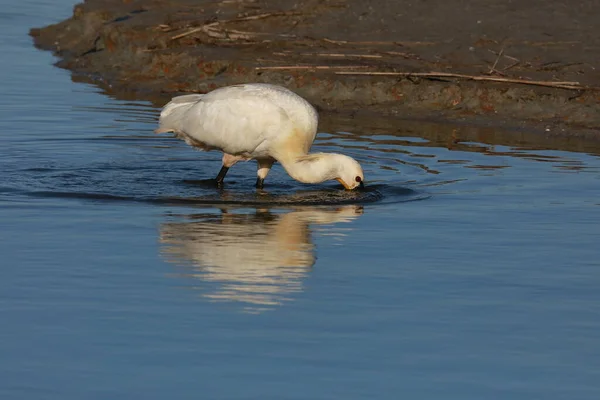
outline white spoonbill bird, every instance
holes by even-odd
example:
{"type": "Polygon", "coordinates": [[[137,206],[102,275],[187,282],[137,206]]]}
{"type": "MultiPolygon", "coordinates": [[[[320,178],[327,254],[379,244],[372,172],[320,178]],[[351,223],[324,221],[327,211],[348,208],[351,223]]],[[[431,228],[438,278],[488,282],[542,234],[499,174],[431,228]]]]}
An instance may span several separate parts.
{"type": "Polygon", "coordinates": [[[345,155],[333,153],[308,153],[317,133],[318,116],[316,110],[304,99],[288,89],[276,85],[254,83],[236,85],[220,88],[206,94],[193,94],[174,97],[161,111],[157,133],[171,132],[191,146],[204,150],[219,150],[223,152],[222,167],[216,178],[216,184],[221,185],[229,168],[239,161],[257,160],[258,166],[256,187],[262,188],[264,180],[275,161],[279,161],[290,176],[303,183],[318,183],[329,180],[337,180],[348,190],[363,185],[364,176],[360,164],[352,158],[345,155]]]}

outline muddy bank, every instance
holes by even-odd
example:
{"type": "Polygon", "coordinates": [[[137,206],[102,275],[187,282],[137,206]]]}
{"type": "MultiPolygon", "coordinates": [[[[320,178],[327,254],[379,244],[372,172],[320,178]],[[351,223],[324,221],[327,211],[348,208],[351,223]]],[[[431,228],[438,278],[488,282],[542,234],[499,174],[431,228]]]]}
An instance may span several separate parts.
{"type": "Polygon", "coordinates": [[[160,96],[165,99],[177,93],[207,91],[223,85],[245,82],[267,82],[281,84],[295,90],[322,109],[349,114],[367,111],[376,115],[425,117],[429,115],[454,121],[485,120],[488,124],[525,128],[547,135],[570,135],[590,139],[600,139],[600,101],[599,38],[595,28],[600,2],[526,1],[512,3],[504,0],[470,1],[385,2],[360,0],[304,1],[241,0],[204,1],[178,0],[167,1],[91,0],[74,7],[73,17],[58,24],[30,31],[37,47],[53,51],[60,58],[59,65],[116,91],[127,91],[143,98],[160,96]]]}

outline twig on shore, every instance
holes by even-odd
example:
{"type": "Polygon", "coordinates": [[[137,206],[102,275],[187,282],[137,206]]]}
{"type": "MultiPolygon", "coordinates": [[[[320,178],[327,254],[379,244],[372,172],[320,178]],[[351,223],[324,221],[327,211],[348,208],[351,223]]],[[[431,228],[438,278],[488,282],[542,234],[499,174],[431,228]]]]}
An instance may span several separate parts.
{"type": "Polygon", "coordinates": [[[173,27],[167,24],[160,24],[153,29],[158,30],[159,30],[163,32],[168,32],[173,30],[173,27]]]}
{"type": "MultiPolygon", "coordinates": [[[[498,53],[490,49],[488,49],[488,51],[495,55],[499,56],[497,57],[503,56],[503,57],[508,59],[514,61],[513,63],[503,68],[502,69],[503,72],[508,70],[520,64],[521,62],[518,58],[514,57],[504,54],[503,53],[504,48],[503,48],[500,53],[498,53]]],[[[496,64],[495,62],[493,69],[495,69],[496,64]]],[[[496,72],[500,72],[497,69],[496,72]]]]}
{"type": "Polygon", "coordinates": [[[338,66],[320,65],[291,65],[289,66],[275,66],[255,67],[255,70],[289,70],[318,69],[322,70],[333,69],[353,69],[370,68],[369,66],[355,65],[342,65],[338,66]]]}
{"type": "Polygon", "coordinates": [[[504,68],[503,67],[503,71],[506,71],[514,67],[519,64],[520,64],[520,61],[518,60],[504,68]]]}
{"type": "MultiPolygon", "coordinates": [[[[290,11],[284,12],[276,12],[259,14],[227,20],[212,22],[192,29],[180,34],[174,36],[170,38],[170,41],[176,40],[193,34],[199,32],[203,32],[212,37],[217,37],[221,38],[226,37],[235,39],[236,34],[227,36],[225,32],[223,35],[218,35],[219,31],[216,26],[223,24],[248,21],[280,16],[285,16],[302,15],[302,12],[290,11]]],[[[248,39],[244,34],[238,37],[242,39],[248,39]]],[[[220,31],[226,32],[224,29],[220,31]]],[[[231,32],[236,32],[232,30],[231,32]]]]}
{"type": "Polygon", "coordinates": [[[551,81],[541,81],[509,78],[477,75],[470,75],[453,73],[437,72],[426,72],[422,73],[416,72],[395,72],[373,71],[336,71],[335,74],[340,75],[359,75],[382,76],[419,77],[428,78],[451,78],[464,79],[478,81],[488,81],[510,83],[530,85],[568,89],[578,90],[595,89],[580,85],[579,82],[567,81],[559,81],[555,82],[551,81]]]}
{"type": "Polygon", "coordinates": [[[329,43],[341,45],[392,45],[407,46],[432,45],[436,44],[433,42],[421,42],[417,41],[415,42],[393,41],[352,41],[336,40],[325,38],[321,38],[322,41],[329,43]]]}
{"type": "Polygon", "coordinates": [[[420,58],[418,55],[404,52],[390,51],[386,51],[382,53],[388,55],[400,56],[407,59],[413,59],[420,60],[420,58]]]}
{"type": "Polygon", "coordinates": [[[491,75],[492,74],[495,72],[501,74],[500,72],[496,70],[496,67],[498,63],[504,52],[504,47],[502,47],[502,48],[498,54],[493,65],[491,67],[488,73],[491,75]]]}
{"type": "Polygon", "coordinates": [[[219,22],[213,22],[211,23],[202,25],[202,26],[194,28],[190,30],[180,34],[174,36],[169,39],[171,41],[179,39],[193,34],[201,31],[205,31],[210,29],[210,27],[215,26],[219,24],[219,22]]]}
{"type": "Polygon", "coordinates": [[[307,56],[329,57],[338,58],[336,57],[343,58],[383,58],[383,56],[382,55],[360,54],[353,54],[333,53],[300,53],[300,55],[307,56]]]}
{"type": "MultiPolygon", "coordinates": [[[[514,61],[520,61],[520,60],[514,57],[504,54],[503,53],[503,57],[514,61]]],[[[498,55],[498,53],[490,49],[488,49],[488,51],[495,55],[498,55]]]]}
{"type": "MultiPolygon", "coordinates": [[[[378,59],[383,58],[386,56],[400,56],[404,58],[411,59],[421,59],[416,55],[412,54],[403,52],[389,51],[384,51],[379,54],[358,54],[336,53],[300,53],[300,55],[305,56],[327,57],[338,58],[351,58],[378,59]]],[[[289,56],[293,53],[289,51],[273,52],[274,55],[285,56],[289,56]]]]}
{"type": "Polygon", "coordinates": [[[232,22],[240,22],[245,21],[262,19],[267,18],[279,16],[290,16],[303,15],[303,12],[293,11],[283,11],[281,12],[276,12],[266,13],[237,18],[235,19],[222,21],[223,23],[232,22]]]}
{"type": "Polygon", "coordinates": [[[207,36],[214,38],[220,39],[243,40],[250,40],[253,36],[253,32],[244,32],[235,30],[215,29],[207,29],[202,31],[207,34],[207,36]]]}
{"type": "Polygon", "coordinates": [[[567,45],[580,44],[583,42],[579,41],[546,41],[544,42],[526,41],[521,42],[526,45],[545,47],[546,46],[560,46],[567,45]]]}

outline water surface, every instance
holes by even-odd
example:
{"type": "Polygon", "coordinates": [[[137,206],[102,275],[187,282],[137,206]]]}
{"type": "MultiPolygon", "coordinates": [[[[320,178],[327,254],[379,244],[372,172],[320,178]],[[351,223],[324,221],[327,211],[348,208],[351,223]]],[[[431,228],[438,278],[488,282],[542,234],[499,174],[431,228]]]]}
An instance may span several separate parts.
{"type": "Polygon", "coordinates": [[[436,398],[591,399],[600,397],[599,290],[600,160],[594,147],[579,146],[579,153],[504,138],[526,133],[413,121],[395,121],[393,126],[325,117],[314,151],[339,151],[357,158],[363,164],[370,191],[360,194],[342,192],[337,184],[302,185],[291,180],[279,166],[269,175],[265,192],[253,190],[255,164],[235,165],[222,191],[196,182],[214,177],[220,166],[218,153],[198,153],[170,136],[153,136],[157,111],[149,102],[116,100],[93,86],[72,82],[68,72],[52,67],[52,55],[34,50],[26,33],[29,27],[55,22],[69,15],[73,3],[33,1],[3,2],[0,14],[5,29],[0,41],[4,63],[0,104],[0,245],[1,263],[0,395],[1,399],[162,398],[285,399],[436,398]]]}

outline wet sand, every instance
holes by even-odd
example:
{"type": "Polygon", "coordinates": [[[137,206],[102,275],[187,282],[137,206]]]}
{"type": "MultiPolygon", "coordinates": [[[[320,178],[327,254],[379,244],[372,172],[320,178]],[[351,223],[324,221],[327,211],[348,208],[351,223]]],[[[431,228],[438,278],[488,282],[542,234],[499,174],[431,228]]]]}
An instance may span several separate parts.
{"type": "Polygon", "coordinates": [[[58,24],[31,30],[36,46],[52,51],[59,56],[58,66],[74,71],[74,79],[92,81],[115,93],[127,93],[137,98],[154,99],[159,104],[177,93],[205,92],[221,86],[244,82],[266,82],[284,85],[298,92],[322,110],[346,116],[428,119],[509,128],[536,134],[542,142],[561,136],[577,140],[598,141],[600,122],[599,58],[600,36],[595,34],[600,3],[592,1],[573,3],[565,1],[524,1],[513,3],[499,0],[446,2],[438,0],[424,2],[332,1],[267,1],[245,0],[200,1],[182,0],[165,1],[91,0],[75,7],[72,17],[58,24]]]}

